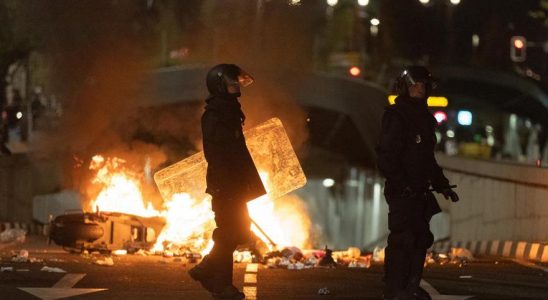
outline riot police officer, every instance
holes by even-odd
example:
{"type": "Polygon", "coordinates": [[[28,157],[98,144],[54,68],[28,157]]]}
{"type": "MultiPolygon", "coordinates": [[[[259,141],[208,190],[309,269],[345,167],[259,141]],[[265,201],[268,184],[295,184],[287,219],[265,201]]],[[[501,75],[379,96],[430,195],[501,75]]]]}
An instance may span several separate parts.
{"type": "Polygon", "coordinates": [[[429,228],[429,222],[432,216],[441,210],[434,196],[430,191],[430,187],[454,202],[459,200],[458,196],[452,189],[437,162],[434,155],[434,148],[436,144],[435,127],[437,123],[427,106],[427,99],[435,85],[429,71],[421,66],[411,66],[403,71],[397,79],[396,84],[398,95],[394,105],[387,107],[382,120],[382,130],[379,144],[377,148],[379,170],[386,179],[384,194],[389,207],[388,223],[389,229],[388,243],[385,253],[384,299],[431,299],[427,292],[419,286],[421,280],[426,251],[433,244],[433,236],[429,228]]]}
{"type": "Polygon", "coordinates": [[[240,88],[250,85],[253,81],[252,77],[234,64],[221,64],[214,67],[208,72],[206,80],[207,87],[210,94],[206,101],[206,107],[201,120],[203,139],[203,146],[205,157],[208,163],[206,180],[207,184],[206,192],[212,196],[212,209],[215,214],[216,228],[213,233],[214,247],[201,263],[189,271],[191,277],[201,283],[203,287],[212,293],[215,298],[224,299],[242,299],[246,296],[232,285],[233,260],[233,253],[237,246],[248,242],[250,235],[250,221],[246,202],[267,194],[246,145],[242,127],[245,121],[245,117],[238,99],[241,95],[240,88]]]}

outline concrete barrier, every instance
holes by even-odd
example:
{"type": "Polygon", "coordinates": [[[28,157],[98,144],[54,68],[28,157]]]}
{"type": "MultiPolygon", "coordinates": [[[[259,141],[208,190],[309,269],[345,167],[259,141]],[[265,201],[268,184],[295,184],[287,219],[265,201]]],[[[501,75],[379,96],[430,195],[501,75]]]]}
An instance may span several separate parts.
{"type": "Polygon", "coordinates": [[[452,184],[458,185],[456,191],[460,194],[461,201],[455,204],[448,202],[440,201],[443,210],[449,213],[450,219],[450,238],[454,241],[490,241],[491,249],[494,254],[503,254],[516,253],[520,256],[526,256],[526,249],[536,249],[535,243],[544,243],[548,241],[548,169],[522,165],[470,159],[438,155],[438,162],[444,168],[444,172],[452,184]],[[533,243],[530,247],[522,243],[533,243]]]}

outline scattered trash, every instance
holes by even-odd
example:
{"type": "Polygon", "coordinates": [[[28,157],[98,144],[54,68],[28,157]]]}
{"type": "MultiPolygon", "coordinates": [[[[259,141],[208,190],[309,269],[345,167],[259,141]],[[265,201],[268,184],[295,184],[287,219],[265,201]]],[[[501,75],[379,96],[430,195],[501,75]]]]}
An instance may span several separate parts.
{"type": "Polygon", "coordinates": [[[324,288],[320,288],[318,291],[318,294],[321,295],[328,295],[330,294],[330,290],[326,287],[322,287],[324,288]]]}
{"type": "Polygon", "coordinates": [[[41,263],[45,260],[42,259],[31,257],[28,260],[28,262],[33,263],[41,263]]]}
{"type": "Polygon", "coordinates": [[[122,256],[127,255],[127,250],[123,249],[119,249],[119,250],[112,251],[112,254],[118,256],[122,256]]]}
{"type": "Polygon", "coordinates": [[[146,250],[140,249],[138,251],[134,253],[134,255],[143,256],[147,256],[147,253],[144,251],[146,250]]]}
{"type": "Polygon", "coordinates": [[[112,258],[110,257],[105,257],[104,259],[100,260],[96,260],[94,263],[98,265],[107,266],[113,266],[114,264],[114,262],[112,258]]]}
{"type": "Polygon", "coordinates": [[[349,268],[369,268],[371,267],[371,263],[372,255],[366,255],[368,256],[361,257],[355,260],[351,261],[348,265],[349,268]]]}
{"type": "Polygon", "coordinates": [[[25,240],[27,231],[23,229],[18,229],[10,228],[12,229],[7,229],[1,232],[0,235],[0,243],[5,243],[14,242],[12,241],[23,243],[25,240]]]}
{"type": "Polygon", "coordinates": [[[336,263],[333,258],[333,252],[332,250],[327,248],[327,246],[326,244],[325,251],[325,256],[318,262],[319,266],[328,267],[336,267],[336,263]]]}
{"type": "Polygon", "coordinates": [[[12,262],[23,262],[23,263],[28,261],[29,257],[28,258],[29,254],[28,251],[24,249],[23,249],[19,251],[19,252],[16,256],[12,257],[12,262]]]}
{"type": "Polygon", "coordinates": [[[385,256],[385,248],[377,247],[376,246],[373,252],[373,257],[372,257],[374,262],[384,262],[385,256]]]}
{"type": "Polygon", "coordinates": [[[0,267],[0,272],[13,272],[13,267],[0,267]]]}
{"type": "Polygon", "coordinates": [[[55,267],[51,267],[45,266],[39,271],[49,272],[60,273],[66,273],[66,271],[60,268],[55,267]]]}
{"type": "Polygon", "coordinates": [[[462,275],[460,276],[459,277],[459,278],[464,279],[469,279],[473,277],[470,275],[462,275]]]}
{"type": "Polygon", "coordinates": [[[469,261],[473,260],[474,259],[473,255],[470,250],[469,250],[465,248],[451,248],[451,252],[450,257],[453,259],[465,259],[469,261]]]}
{"type": "Polygon", "coordinates": [[[287,269],[294,270],[301,270],[305,268],[305,265],[302,263],[300,262],[298,262],[294,264],[290,263],[287,267],[289,268],[287,269]]]}
{"type": "Polygon", "coordinates": [[[52,259],[48,259],[48,261],[53,262],[65,262],[65,260],[56,258],[50,258],[52,259]]]}
{"type": "Polygon", "coordinates": [[[233,261],[237,263],[251,263],[253,260],[253,256],[250,251],[235,251],[233,257],[233,261]]]}

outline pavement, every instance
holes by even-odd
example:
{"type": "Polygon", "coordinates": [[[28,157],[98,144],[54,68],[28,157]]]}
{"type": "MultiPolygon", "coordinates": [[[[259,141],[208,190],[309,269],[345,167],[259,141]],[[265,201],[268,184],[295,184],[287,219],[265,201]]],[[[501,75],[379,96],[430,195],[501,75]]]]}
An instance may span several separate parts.
{"type": "MultiPolygon", "coordinates": [[[[101,257],[90,257],[68,253],[56,246],[48,245],[44,238],[31,237],[23,244],[0,244],[0,267],[6,270],[0,273],[0,299],[126,299],[212,299],[209,294],[188,276],[187,271],[194,265],[183,258],[166,258],[159,256],[144,256],[130,255],[113,257],[114,266],[101,266],[92,263],[101,257]],[[22,249],[28,250],[29,257],[40,261],[21,263],[12,262],[11,257],[22,249]],[[63,269],[67,273],[58,273],[41,271],[44,266],[63,269]],[[13,271],[5,271],[11,266],[13,271]]],[[[234,269],[234,282],[237,287],[244,290],[248,299],[272,300],[311,299],[380,299],[382,291],[382,264],[374,264],[370,269],[354,269],[344,268],[328,269],[318,268],[303,270],[270,269],[263,265],[238,263],[234,269]],[[318,291],[324,288],[328,295],[320,295],[318,291]]],[[[548,299],[548,273],[545,269],[533,267],[509,259],[479,258],[463,266],[450,264],[442,265],[430,265],[425,269],[423,287],[431,292],[434,299],[548,299]]]]}

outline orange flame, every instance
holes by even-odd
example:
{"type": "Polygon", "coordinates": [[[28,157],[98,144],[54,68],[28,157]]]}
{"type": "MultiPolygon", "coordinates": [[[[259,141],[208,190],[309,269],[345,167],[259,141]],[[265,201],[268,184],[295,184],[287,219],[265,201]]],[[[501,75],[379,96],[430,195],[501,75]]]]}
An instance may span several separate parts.
{"type": "MultiPolygon", "coordinates": [[[[143,199],[140,182],[138,174],[124,168],[125,160],[118,158],[107,158],[97,155],[92,158],[89,169],[97,171],[92,183],[104,186],[92,203],[92,210],[126,213],[146,217],[158,216],[165,219],[166,224],[151,250],[158,252],[173,249],[184,249],[194,252],[199,252],[203,255],[207,254],[213,246],[212,232],[215,227],[214,214],[211,210],[211,200],[210,195],[203,199],[193,199],[190,194],[182,193],[174,194],[171,199],[165,201],[160,211],[154,209],[151,203],[143,199]]],[[[249,215],[278,246],[296,246],[302,248],[308,246],[309,231],[311,222],[299,198],[295,196],[286,196],[274,201],[266,195],[248,203],[249,215]]],[[[272,246],[264,235],[256,226],[252,225],[251,230],[273,250],[272,246]]],[[[267,183],[265,176],[261,171],[262,182],[267,183]]]]}

